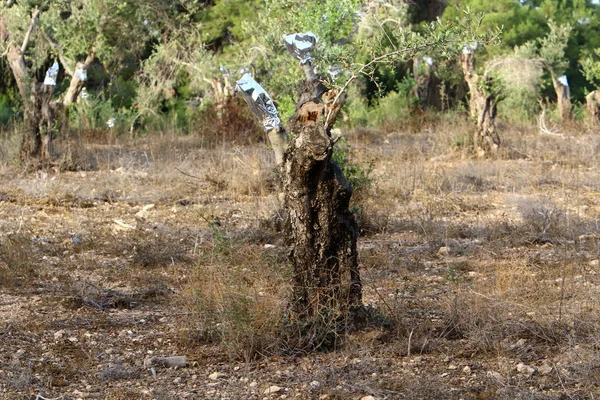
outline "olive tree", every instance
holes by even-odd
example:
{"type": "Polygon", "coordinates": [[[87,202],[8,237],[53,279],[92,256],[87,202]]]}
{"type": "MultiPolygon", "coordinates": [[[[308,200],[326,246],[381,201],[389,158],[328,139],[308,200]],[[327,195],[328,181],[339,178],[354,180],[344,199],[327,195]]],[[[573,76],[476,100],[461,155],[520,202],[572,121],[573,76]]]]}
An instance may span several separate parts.
{"type": "Polygon", "coordinates": [[[41,166],[52,164],[53,156],[51,149],[52,138],[58,129],[56,120],[66,107],[76,101],[87,79],[87,71],[95,61],[107,72],[115,75],[135,64],[146,46],[147,39],[152,35],[151,19],[159,19],[162,1],[146,0],[123,2],[112,0],[102,1],[75,0],[67,2],[56,0],[36,2],[16,0],[7,0],[0,4],[0,49],[6,58],[18,89],[24,112],[25,127],[20,155],[24,163],[41,166]],[[38,81],[38,77],[47,69],[51,64],[55,80],[47,80],[45,84],[38,81]],[[57,69],[62,70],[69,84],[63,85],[56,80],[63,76],[57,69]],[[66,90],[61,90],[61,86],[66,86],[66,90]]]}
{"type": "MultiPolygon", "coordinates": [[[[314,345],[316,340],[324,340],[322,334],[334,332],[360,322],[367,316],[362,303],[362,286],[358,262],[357,243],[358,232],[356,221],[350,209],[352,188],[339,166],[332,159],[333,148],[340,136],[332,129],[345,98],[345,93],[349,86],[360,77],[372,77],[373,71],[382,63],[394,64],[408,60],[427,51],[439,54],[447,52],[449,58],[453,56],[452,46],[464,41],[463,31],[473,35],[473,29],[463,30],[461,25],[445,26],[433,23],[425,35],[410,33],[398,36],[396,41],[381,54],[373,54],[368,62],[347,62],[348,70],[337,80],[317,71],[314,66],[318,64],[311,55],[322,45],[312,32],[283,35],[284,46],[301,61],[298,70],[303,72],[297,95],[294,114],[286,124],[282,123],[272,100],[263,87],[248,73],[238,81],[237,86],[252,110],[262,121],[276,156],[281,176],[282,206],[285,222],[285,236],[290,247],[293,289],[290,313],[299,333],[307,344],[314,345]]],[[[486,43],[490,37],[475,36],[486,43]]]]}
{"type": "Polygon", "coordinates": [[[595,57],[591,56],[586,57],[581,61],[582,71],[587,81],[593,84],[596,89],[586,95],[586,106],[591,123],[596,126],[600,125],[600,63],[597,59],[600,55],[600,49],[596,49],[594,52],[595,57]]]}
{"type": "Polygon", "coordinates": [[[565,72],[568,66],[568,61],[565,55],[568,40],[572,30],[572,26],[568,24],[558,25],[550,21],[549,24],[550,30],[548,34],[539,40],[540,47],[539,52],[539,56],[545,68],[551,76],[552,82],[557,98],[558,115],[562,121],[569,119],[571,114],[571,98],[570,89],[565,72]]]}

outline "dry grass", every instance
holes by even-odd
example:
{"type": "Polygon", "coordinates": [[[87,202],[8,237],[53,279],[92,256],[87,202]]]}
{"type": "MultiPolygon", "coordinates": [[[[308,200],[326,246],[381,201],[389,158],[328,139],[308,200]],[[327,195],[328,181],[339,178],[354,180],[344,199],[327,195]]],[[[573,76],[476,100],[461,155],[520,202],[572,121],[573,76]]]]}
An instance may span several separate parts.
{"type": "MultiPolygon", "coordinates": [[[[600,316],[600,270],[600,204],[597,160],[600,141],[596,135],[580,131],[564,137],[539,136],[533,128],[504,128],[504,150],[496,159],[472,160],[462,145],[470,127],[464,120],[439,121],[417,132],[359,130],[347,133],[353,163],[372,168],[373,185],[354,200],[362,231],[359,246],[365,298],[374,320],[369,329],[340,336],[340,359],[361,359],[363,364],[335,360],[320,369],[331,391],[311,389],[311,395],[352,396],[355,389],[344,383],[363,379],[362,394],[375,394],[382,398],[422,398],[423,392],[441,398],[520,398],[585,397],[597,392],[596,374],[600,316]],[[463,380],[443,380],[449,363],[470,367],[474,373],[463,380]],[[515,369],[520,362],[539,368],[545,362],[554,366],[553,374],[525,376],[515,369]],[[419,379],[402,371],[420,368],[419,379]]],[[[296,347],[284,314],[291,288],[287,251],[279,230],[277,179],[272,153],[264,144],[224,145],[224,138],[207,143],[199,136],[165,135],[84,146],[95,161],[96,171],[24,174],[6,161],[0,169],[0,213],[8,217],[0,221],[0,288],[13,295],[29,284],[63,299],[60,305],[71,312],[101,312],[89,300],[112,312],[130,312],[145,306],[170,307],[179,313],[175,344],[181,352],[216,352],[222,362],[262,360],[291,352],[296,347]]],[[[35,374],[51,379],[63,376],[77,382],[79,374],[59,363],[50,371],[15,364],[9,376],[12,389],[36,384],[35,374]]],[[[106,382],[143,379],[131,360],[106,362],[94,374],[96,380],[106,382]]],[[[65,317],[46,326],[70,325],[65,317]]]]}

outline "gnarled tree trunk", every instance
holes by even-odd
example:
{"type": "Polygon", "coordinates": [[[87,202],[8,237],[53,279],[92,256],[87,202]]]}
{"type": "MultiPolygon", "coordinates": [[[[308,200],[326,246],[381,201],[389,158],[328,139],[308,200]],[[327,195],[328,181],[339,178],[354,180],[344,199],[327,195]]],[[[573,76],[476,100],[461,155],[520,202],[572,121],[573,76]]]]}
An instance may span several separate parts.
{"type": "Polygon", "coordinates": [[[439,88],[439,78],[437,78],[434,72],[434,65],[430,64],[422,57],[415,57],[413,60],[413,74],[416,82],[415,95],[419,102],[419,106],[422,111],[427,108],[441,109],[441,98],[439,88]]]}
{"type": "Polygon", "coordinates": [[[55,103],[50,103],[52,96],[54,87],[41,84],[42,83],[34,83],[31,88],[29,101],[25,105],[25,129],[20,154],[21,161],[34,167],[47,166],[51,164],[53,158],[50,147],[56,126],[55,127],[57,111],[61,104],[55,103]]]}
{"type": "Polygon", "coordinates": [[[600,90],[595,90],[591,92],[586,96],[586,106],[590,120],[592,125],[596,126],[600,125],[600,90]]]}
{"type": "Polygon", "coordinates": [[[570,90],[569,86],[564,84],[557,78],[553,72],[551,72],[552,81],[557,97],[557,106],[559,114],[561,121],[567,121],[571,116],[571,108],[572,106],[570,98],[570,90]]]}
{"type": "Polygon", "coordinates": [[[285,236],[290,248],[290,259],[293,270],[293,292],[289,312],[291,325],[297,328],[294,346],[310,348],[334,345],[337,333],[344,330],[364,317],[364,309],[362,305],[362,289],[357,256],[358,225],[349,207],[353,188],[345,178],[341,169],[331,158],[335,141],[331,134],[330,129],[338,115],[343,95],[325,87],[308,62],[302,64],[307,80],[301,85],[296,113],[289,124],[290,140],[285,129],[280,124],[273,126],[274,121],[279,121],[277,113],[263,88],[245,76],[238,83],[238,88],[245,93],[244,97],[255,114],[262,119],[272,143],[282,176],[283,208],[285,219],[285,236]]]}
{"type": "Polygon", "coordinates": [[[476,152],[479,156],[488,156],[496,154],[500,145],[500,138],[497,131],[495,123],[495,119],[497,112],[497,104],[500,98],[499,94],[492,88],[492,77],[482,77],[476,72],[474,54],[471,52],[461,54],[461,66],[470,91],[470,100],[469,104],[470,114],[472,118],[476,118],[476,129],[473,139],[473,145],[476,152]]]}
{"type": "MultiPolygon", "coordinates": [[[[317,97],[313,97],[299,108],[289,127],[294,137],[287,150],[282,168],[283,174],[284,208],[287,213],[286,235],[292,248],[290,257],[292,262],[294,287],[292,311],[300,321],[305,321],[317,337],[316,330],[335,323],[342,329],[358,315],[362,308],[362,289],[358,265],[356,244],[358,233],[357,224],[349,206],[352,188],[337,164],[331,160],[334,142],[324,120],[329,108],[317,97]]],[[[310,92],[310,88],[306,87],[305,94],[310,92]]],[[[311,92],[318,93],[318,89],[311,92]]]]}

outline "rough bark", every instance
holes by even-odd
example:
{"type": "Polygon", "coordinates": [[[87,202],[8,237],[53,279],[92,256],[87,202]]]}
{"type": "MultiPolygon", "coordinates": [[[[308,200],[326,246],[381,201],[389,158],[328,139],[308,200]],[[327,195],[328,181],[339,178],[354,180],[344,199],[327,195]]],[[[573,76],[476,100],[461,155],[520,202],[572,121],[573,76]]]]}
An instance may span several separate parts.
{"type": "Polygon", "coordinates": [[[51,144],[55,129],[56,117],[60,104],[50,102],[53,92],[54,87],[44,85],[40,83],[34,83],[31,88],[29,101],[25,104],[25,130],[21,147],[20,156],[22,162],[33,167],[43,167],[51,164],[53,157],[51,150],[51,144]]]}
{"type": "Polygon", "coordinates": [[[441,99],[439,89],[439,81],[434,73],[434,66],[430,65],[421,58],[423,57],[415,57],[413,60],[413,74],[416,82],[415,97],[419,100],[419,105],[422,111],[427,108],[441,109],[441,99]]]}
{"type": "Polygon", "coordinates": [[[67,69],[67,73],[71,76],[71,79],[69,87],[63,98],[63,105],[68,106],[76,101],[81,91],[85,84],[85,81],[81,80],[77,75],[76,71],[80,69],[87,71],[91,65],[93,61],[94,57],[94,53],[92,51],[87,57],[85,61],[81,63],[77,63],[75,70],[70,73],[67,69]]]}
{"type": "Polygon", "coordinates": [[[561,121],[566,121],[570,119],[571,115],[571,109],[570,90],[569,86],[563,85],[557,78],[554,73],[551,73],[553,84],[557,97],[557,105],[559,114],[561,121]]]}
{"type": "Polygon", "coordinates": [[[492,87],[492,78],[480,76],[475,69],[475,61],[473,53],[465,54],[463,53],[461,57],[461,65],[465,78],[469,87],[470,97],[469,108],[471,117],[476,119],[476,129],[473,138],[473,144],[475,151],[478,155],[483,157],[492,155],[496,153],[500,145],[500,139],[496,128],[495,121],[497,106],[500,96],[492,87]]]}
{"type": "Polygon", "coordinates": [[[292,312],[298,320],[305,322],[316,338],[319,327],[336,325],[342,330],[357,317],[362,305],[362,289],[358,265],[356,241],[358,233],[356,220],[349,208],[352,188],[339,167],[331,159],[334,142],[324,120],[329,109],[321,100],[322,85],[315,81],[305,83],[303,88],[304,100],[289,126],[294,138],[287,150],[282,168],[283,176],[284,208],[287,213],[286,233],[291,247],[290,257],[293,268],[293,279],[294,287],[292,312]],[[319,94],[305,101],[310,95],[319,94]]]}
{"type": "Polygon", "coordinates": [[[23,54],[19,48],[11,44],[10,43],[7,52],[7,60],[16,82],[21,97],[25,102],[28,97],[28,75],[23,54]]]}
{"type": "Polygon", "coordinates": [[[596,126],[600,125],[600,90],[595,90],[591,92],[586,96],[586,107],[588,111],[589,118],[592,124],[592,125],[596,126]]]}

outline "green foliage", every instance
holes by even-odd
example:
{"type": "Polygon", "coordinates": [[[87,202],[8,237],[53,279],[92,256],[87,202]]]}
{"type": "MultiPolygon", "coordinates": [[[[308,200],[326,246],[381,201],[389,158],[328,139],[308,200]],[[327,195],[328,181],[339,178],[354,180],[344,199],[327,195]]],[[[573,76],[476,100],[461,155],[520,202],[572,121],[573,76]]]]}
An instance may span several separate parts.
{"type": "Polygon", "coordinates": [[[572,31],[572,26],[567,24],[562,25],[558,25],[551,21],[548,24],[550,28],[549,34],[539,40],[540,47],[539,50],[539,56],[543,61],[547,68],[551,70],[556,76],[563,75],[568,66],[568,60],[565,55],[565,51],[572,31]]]}
{"type": "Polygon", "coordinates": [[[581,71],[587,81],[593,84],[596,88],[600,87],[600,49],[595,49],[595,56],[589,56],[585,58],[581,61],[582,70],[581,71]]]}
{"type": "Polygon", "coordinates": [[[0,124],[5,125],[16,115],[15,109],[11,105],[11,100],[9,96],[5,95],[0,95],[0,124]]]}
{"type": "Polygon", "coordinates": [[[544,34],[545,30],[545,23],[546,19],[534,7],[527,5],[521,5],[517,0],[499,0],[495,1],[479,0],[448,0],[443,16],[444,22],[451,22],[460,16],[464,9],[468,8],[474,13],[481,13],[485,15],[478,32],[484,32],[498,27],[502,27],[502,32],[500,38],[501,42],[500,46],[492,50],[491,55],[495,55],[531,40],[533,40],[544,34]]]}
{"type": "Polygon", "coordinates": [[[259,9],[261,2],[256,0],[217,0],[212,7],[207,7],[201,10],[196,17],[196,20],[200,22],[202,38],[203,43],[213,44],[219,48],[229,44],[245,39],[245,33],[243,27],[244,21],[248,21],[253,19],[259,9]]]}
{"type": "Polygon", "coordinates": [[[344,138],[340,138],[334,147],[332,156],[332,160],[340,166],[346,178],[350,183],[356,193],[369,190],[373,183],[373,178],[370,176],[372,171],[372,165],[366,168],[362,167],[358,164],[352,163],[350,159],[352,153],[352,149],[351,147],[344,138]]]}

